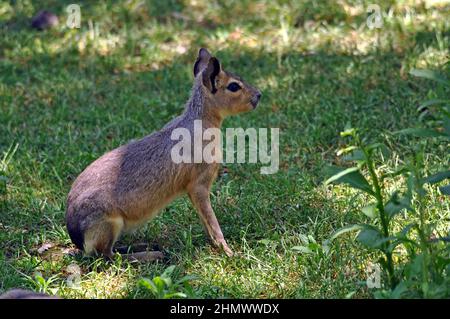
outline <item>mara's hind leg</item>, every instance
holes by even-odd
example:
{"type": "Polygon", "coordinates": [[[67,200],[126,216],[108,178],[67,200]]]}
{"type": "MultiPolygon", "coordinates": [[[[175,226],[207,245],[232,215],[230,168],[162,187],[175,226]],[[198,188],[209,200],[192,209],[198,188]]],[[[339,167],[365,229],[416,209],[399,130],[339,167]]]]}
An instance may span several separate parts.
{"type": "Polygon", "coordinates": [[[94,223],[85,233],[84,244],[84,249],[87,254],[100,254],[108,258],[113,258],[113,253],[112,248],[114,244],[117,240],[119,236],[122,231],[124,223],[122,217],[118,216],[119,217],[107,218],[107,217],[94,223]]]}
{"type": "MultiPolygon", "coordinates": [[[[87,254],[101,254],[107,258],[112,259],[114,255],[113,251],[113,247],[124,227],[123,217],[118,216],[114,217],[105,218],[95,223],[87,230],[85,234],[84,249],[87,254]]],[[[127,254],[121,254],[123,259],[134,261],[147,262],[165,258],[164,257],[163,253],[158,251],[143,251],[127,254]]]]}

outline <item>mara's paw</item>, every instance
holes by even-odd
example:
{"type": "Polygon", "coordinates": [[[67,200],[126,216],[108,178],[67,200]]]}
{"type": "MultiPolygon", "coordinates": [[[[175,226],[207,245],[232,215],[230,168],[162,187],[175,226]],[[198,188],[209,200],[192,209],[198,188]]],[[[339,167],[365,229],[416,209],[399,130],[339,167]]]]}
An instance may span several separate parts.
{"type": "Polygon", "coordinates": [[[222,243],[220,247],[223,251],[228,257],[233,257],[235,254],[228,246],[226,243],[222,243]]]}

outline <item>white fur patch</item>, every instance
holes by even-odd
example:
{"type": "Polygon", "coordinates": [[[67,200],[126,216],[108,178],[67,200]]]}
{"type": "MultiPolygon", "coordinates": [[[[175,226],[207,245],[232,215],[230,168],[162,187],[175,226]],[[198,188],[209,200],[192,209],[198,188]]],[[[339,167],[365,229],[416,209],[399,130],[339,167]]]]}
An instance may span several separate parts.
{"type": "MultiPolygon", "coordinates": [[[[94,227],[85,232],[84,249],[85,253],[89,255],[95,253],[96,251],[95,247],[97,246],[99,240],[106,240],[102,237],[101,230],[100,232],[94,227]]],[[[113,239],[113,245],[118,238],[122,231],[124,227],[124,219],[120,216],[113,216],[115,217],[110,217],[103,222],[108,223],[113,227],[113,233],[115,237],[113,239]]],[[[101,225],[99,225],[98,228],[101,228],[101,225]]]]}

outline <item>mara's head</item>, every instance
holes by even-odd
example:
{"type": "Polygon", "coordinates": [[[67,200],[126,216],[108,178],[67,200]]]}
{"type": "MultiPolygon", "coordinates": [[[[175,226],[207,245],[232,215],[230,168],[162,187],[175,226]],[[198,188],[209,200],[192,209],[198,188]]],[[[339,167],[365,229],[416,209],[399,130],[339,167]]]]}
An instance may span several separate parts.
{"type": "Polygon", "coordinates": [[[208,101],[209,106],[222,117],[248,111],[255,109],[260,99],[261,95],[260,91],[247,83],[239,76],[223,70],[221,64],[217,58],[212,56],[205,48],[200,48],[197,59],[194,65],[193,71],[197,82],[201,87],[208,101]]]}

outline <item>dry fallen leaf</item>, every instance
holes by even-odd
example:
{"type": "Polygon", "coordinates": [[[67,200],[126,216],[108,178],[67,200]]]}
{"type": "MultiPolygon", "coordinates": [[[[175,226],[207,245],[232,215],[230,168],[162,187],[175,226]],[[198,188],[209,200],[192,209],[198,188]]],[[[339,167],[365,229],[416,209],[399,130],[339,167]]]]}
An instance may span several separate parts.
{"type": "Polygon", "coordinates": [[[54,246],[52,243],[45,243],[36,251],[40,254],[42,254],[54,246]]]}

